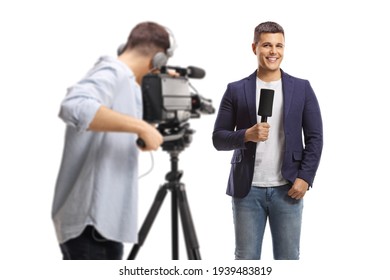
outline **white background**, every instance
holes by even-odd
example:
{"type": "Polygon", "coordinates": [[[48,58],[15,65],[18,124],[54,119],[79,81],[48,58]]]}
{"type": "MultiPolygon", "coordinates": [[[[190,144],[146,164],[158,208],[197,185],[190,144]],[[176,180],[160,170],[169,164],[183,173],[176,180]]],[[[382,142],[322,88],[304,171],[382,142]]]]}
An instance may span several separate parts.
{"type": "MultiPolygon", "coordinates": [[[[178,47],[169,64],[180,66],[194,65],[206,69],[206,78],[191,81],[202,96],[212,99],[216,110],[228,82],[246,77],[256,69],[257,63],[251,49],[254,26],[269,19],[279,23],[285,28],[286,48],[282,68],[289,74],[309,80],[317,95],[322,110],[324,126],[324,147],[322,160],[312,189],[305,197],[301,261],[294,266],[288,265],[294,279],[303,275],[332,275],[357,276],[377,274],[390,275],[384,266],[389,250],[389,195],[388,102],[389,28],[390,22],[385,1],[203,1],[119,1],[49,1],[2,1],[0,5],[0,86],[1,90],[0,129],[1,192],[0,197],[0,266],[10,268],[12,278],[46,272],[53,273],[64,268],[55,236],[50,214],[54,187],[62,152],[65,125],[57,116],[60,103],[66,92],[66,88],[79,80],[102,54],[115,55],[117,47],[126,40],[129,32],[135,24],[145,20],[156,21],[170,28],[176,37],[178,47]]],[[[216,114],[190,120],[191,128],[196,130],[191,145],[180,154],[179,169],[184,171],[183,178],[199,242],[203,265],[230,263],[233,258],[234,240],[230,198],[225,195],[231,152],[218,152],[212,147],[211,136],[216,114]]],[[[138,257],[139,262],[163,263],[170,259],[170,199],[169,194],[138,257]]],[[[170,167],[169,154],[160,150],[153,153],[155,164],[152,173],[140,181],[140,225],[170,167]]],[[[273,262],[270,236],[268,231],[264,243],[262,264],[282,265],[273,262]]],[[[141,173],[147,171],[151,164],[149,153],[140,157],[141,173]]],[[[181,237],[180,258],[186,259],[185,247],[181,237]]],[[[132,246],[127,245],[125,256],[132,246]]],[[[280,268],[279,273],[289,274],[280,268]]]]}

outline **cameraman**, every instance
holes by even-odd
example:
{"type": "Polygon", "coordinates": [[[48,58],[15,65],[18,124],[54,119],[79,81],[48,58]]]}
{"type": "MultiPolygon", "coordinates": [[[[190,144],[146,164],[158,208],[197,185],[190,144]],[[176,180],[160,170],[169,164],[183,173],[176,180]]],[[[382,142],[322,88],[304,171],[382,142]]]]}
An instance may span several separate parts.
{"type": "Polygon", "coordinates": [[[140,85],[144,75],[156,68],[155,59],[157,55],[165,55],[170,48],[170,35],[164,26],[151,22],[144,22],[136,25],[130,34],[126,45],[117,58],[105,56],[100,58],[94,66],[81,81],[71,87],[62,103],[59,115],[67,125],[63,155],[57,180],[52,208],[52,216],[57,236],[64,259],[122,259],[124,242],[137,242],[137,229],[138,157],[139,149],[136,144],[136,138],[142,138],[145,143],[144,151],[156,150],[164,142],[161,134],[151,125],[142,120],[142,98],[140,85]]]}

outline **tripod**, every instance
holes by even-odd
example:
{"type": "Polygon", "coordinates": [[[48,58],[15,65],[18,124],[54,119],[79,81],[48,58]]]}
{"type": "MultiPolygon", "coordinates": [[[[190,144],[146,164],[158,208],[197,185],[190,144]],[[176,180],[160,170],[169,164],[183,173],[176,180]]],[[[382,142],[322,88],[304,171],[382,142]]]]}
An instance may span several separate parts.
{"type": "Polygon", "coordinates": [[[128,260],[134,260],[140,248],[144,243],[153,223],[169,189],[171,192],[171,215],[172,223],[171,227],[172,233],[172,260],[179,260],[178,227],[178,211],[179,209],[187,251],[188,259],[193,260],[200,260],[199,247],[188,203],[184,184],[180,182],[183,172],[178,170],[178,156],[180,151],[175,151],[170,151],[171,171],[166,174],[165,178],[167,182],[161,186],[156,195],[153,203],[141,228],[138,237],[138,243],[134,245],[128,257],[128,260]]]}

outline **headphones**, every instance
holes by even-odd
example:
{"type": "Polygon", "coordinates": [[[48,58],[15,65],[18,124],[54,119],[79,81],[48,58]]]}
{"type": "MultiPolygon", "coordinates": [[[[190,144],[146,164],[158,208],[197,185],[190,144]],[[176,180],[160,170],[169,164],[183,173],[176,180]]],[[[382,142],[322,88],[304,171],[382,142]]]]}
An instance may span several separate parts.
{"type": "Polygon", "coordinates": [[[165,27],[164,27],[167,32],[169,35],[169,48],[165,51],[167,52],[159,52],[155,54],[152,60],[152,64],[153,68],[158,69],[167,64],[169,58],[173,56],[174,52],[177,47],[176,41],[174,36],[172,32],[169,28],[165,27]]]}
{"type": "MultiPolygon", "coordinates": [[[[152,60],[152,65],[154,69],[158,69],[167,64],[169,58],[173,56],[174,52],[177,47],[176,41],[174,36],[170,29],[166,27],[164,27],[167,32],[169,35],[169,48],[165,51],[167,52],[159,52],[155,54],[152,60]]],[[[125,51],[127,44],[125,43],[119,46],[117,50],[117,54],[118,56],[122,54],[125,51]]]]}

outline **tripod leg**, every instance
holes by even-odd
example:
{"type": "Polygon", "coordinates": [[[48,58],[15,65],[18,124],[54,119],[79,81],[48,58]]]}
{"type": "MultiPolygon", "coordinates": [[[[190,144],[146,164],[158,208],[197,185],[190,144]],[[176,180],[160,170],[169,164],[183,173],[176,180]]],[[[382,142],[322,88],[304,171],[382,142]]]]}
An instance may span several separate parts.
{"type": "Polygon", "coordinates": [[[180,188],[176,189],[178,193],[178,197],[180,213],[183,229],[187,250],[188,258],[191,260],[201,260],[199,249],[199,245],[197,239],[193,222],[191,215],[189,206],[185,190],[184,184],[180,184],[180,188]]]}
{"type": "Polygon", "coordinates": [[[172,188],[171,197],[172,198],[171,205],[171,226],[172,240],[171,238],[172,246],[172,260],[178,260],[179,258],[179,245],[178,238],[179,240],[178,221],[178,197],[176,192],[172,188]]]}
{"type": "Polygon", "coordinates": [[[128,257],[128,260],[134,260],[140,248],[143,244],[146,238],[155,219],[167,193],[167,184],[164,184],[158,191],[152,205],[142,226],[138,235],[138,243],[134,245],[128,257]]]}

